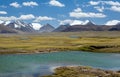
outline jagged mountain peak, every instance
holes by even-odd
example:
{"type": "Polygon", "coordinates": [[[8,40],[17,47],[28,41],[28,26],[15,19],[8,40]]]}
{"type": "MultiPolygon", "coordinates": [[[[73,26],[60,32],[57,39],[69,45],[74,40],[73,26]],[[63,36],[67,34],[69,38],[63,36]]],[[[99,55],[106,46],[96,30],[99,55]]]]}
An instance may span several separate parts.
{"type": "Polygon", "coordinates": [[[53,32],[60,32],[64,30],[70,26],[72,25],[68,24],[65,24],[67,25],[61,25],[54,30],[53,32]]]}
{"type": "Polygon", "coordinates": [[[55,28],[51,25],[47,23],[46,25],[42,26],[39,30],[39,32],[52,32],[55,28]]]}
{"type": "Polygon", "coordinates": [[[115,25],[120,25],[120,22],[119,22],[115,25]]]}
{"type": "Polygon", "coordinates": [[[44,25],[40,28],[55,28],[53,26],[48,23],[44,25]]]}
{"type": "Polygon", "coordinates": [[[48,23],[43,26],[52,26],[48,23]]]}
{"type": "Polygon", "coordinates": [[[13,22],[15,24],[19,26],[17,27],[24,27],[28,26],[28,24],[21,20],[17,20],[13,22]]]}
{"type": "Polygon", "coordinates": [[[25,21],[19,20],[15,20],[17,21],[13,21],[7,25],[8,27],[18,30],[25,32],[34,32],[35,31],[31,25],[27,23],[23,22],[25,21]]]}
{"type": "Polygon", "coordinates": [[[95,25],[92,21],[88,20],[87,20],[82,24],[85,25],[95,25]]]}

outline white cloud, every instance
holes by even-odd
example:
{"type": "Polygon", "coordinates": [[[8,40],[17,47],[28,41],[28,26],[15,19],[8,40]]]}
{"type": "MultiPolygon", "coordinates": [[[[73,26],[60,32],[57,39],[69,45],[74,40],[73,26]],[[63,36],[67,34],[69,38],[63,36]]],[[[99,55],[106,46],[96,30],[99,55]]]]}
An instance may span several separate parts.
{"type": "Polygon", "coordinates": [[[79,20],[75,20],[70,24],[73,25],[79,25],[83,23],[84,22],[79,20]]]}
{"type": "Polygon", "coordinates": [[[28,20],[36,18],[35,17],[35,16],[31,14],[26,14],[28,15],[22,15],[18,18],[21,20],[28,20]]]}
{"type": "Polygon", "coordinates": [[[37,23],[32,23],[33,27],[35,30],[39,30],[42,26],[41,24],[37,23]]]}
{"type": "Polygon", "coordinates": [[[74,21],[73,20],[67,19],[65,20],[59,20],[60,24],[59,22],[60,25],[70,24],[74,21]]]}
{"type": "Polygon", "coordinates": [[[76,8],[78,9],[74,9],[74,12],[82,12],[82,9],[80,8],[76,8]]]}
{"type": "Polygon", "coordinates": [[[31,1],[29,2],[23,2],[23,6],[32,6],[30,7],[34,6],[38,6],[38,3],[36,2],[31,1]]]}
{"type": "Polygon", "coordinates": [[[41,16],[37,17],[32,14],[28,14],[24,15],[20,15],[19,17],[12,16],[6,17],[8,16],[4,17],[6,16],[0,16],[0,20],[5,21],[19,20],[33,20],[33,19],[35,20],[32,22],[36,22],[45,21],[54,20],[55,18],[45,16],[41,16]]]}
{"type": "Polygon", "coordinates": [[[94,8],[100,12],[103,12],[105,8],[104,7],[104,6],[101,7],[98,6],[94,7],[94,8]]]}
{"type": "Polygon", "coordinates": [[[65,19],[67,20],[62,20],[60,21],[59,19],[60,25],[63,25],[68,24],[73,25],[84,25],[88,23],[89,22],[91,21],[87,20],[83,21],[79,20],[75,20],[65,19]]]}
{"type": "Polygon", "coordinates": [[[89,3],[90,5],[94,5],[105,4],[113,6],[120,6],[120,2],[116,1],[90,1],[89,3]]]}
{"type": "Polygon", "coordinates": [[[65,7],[65,5],[56,0],[50,0],[49,4],[52,6],[63,7],[65,7]]]}
{"type": "MultiPolygon", "coordinates": [[[[79,20],[72,20],[74,21],[70,24],[73,25],[85,25],[91,21],[87,20],[83,21],[79,20]]],[[[93,22],[92,21],[92,23],[93,23],[93,22]]]]}
{"type": "Polygon", "coordinates": [[[6,17],[4,17],[0,16],[0,20],[5,21],[9,21],[18,19],[14,16],[6,17]]]}
{"type": "Polygon", "coordinates": [[[9,5],[16,8],[22,7],[19,5],[21,4],[16,3],[18,2],[14,2],[9,5]]]}
{"type": "Polygon", "coordinates": [[[120,23],[120,20],[111,20],[105,23],[107,24],[104,25],[112,26],[110,25],[115,25],[119,23],[120,23]]]}
{"type": "Polygon", "coordinates": [[[120,6],[112,6],[110,9],[110,10],[118,12],[120,12],[120,6]]]}
{"type": "Polygon", "coordinates": [[[44,16],[40,16],[38,17],[33,21],[36,22],[37,22],[49,20],[54,20],[55,18],[44,16]]]}
{"type": "Polygon", "coordinates": [[[89,4],[92,5],[97,5],[101,2],[97,1],[90,1],[89,4]]]}
{"type": "Polygon", "coordinates": [[[90,5],[95,6],[94,8],[100,12],[103,12],[103,10],[106,10],[107,9],[107,10],[116,11],[116,12],[120,12],[120,2],[117,1],[91,1],[89,2],[90,5]],[[99,5],[102,5],[102,7],[99,7],[99,5]],[[96,5],[98,5],[97,7],[96,5]],[[106,5],[106,6],[105,6],[106,5]],[[104,8],[105,7],[105,8],[104,8]]]}
{"type": "Polygon", "coordinates": [[[92,18],[103,18],[107,16],[101,13],[97,13],[89,12],[82,12],[82,10],[80,10],[81,8],[78,8],[76,9],[72,12],[69,13],[70,17],[81,18],[89,17],[92,18]],[[78,10],[78,9],[79,9],[79,10],[78,10]]]}
{"type": "Polygon", "coordinates": [[[7,14],[7,12],[5,11],[0,11],[0,14],[7,14]]]}
{"type": "Polygon", "coordinates": [[[116,1],[103,1],[101,2],[105,3],[109,5],[116,6],[120,6],[120,2],[116,1]]]}
{"type": "Polygon", "coordinates": [[[28,15],[22,15],[19,17],[12,16],[6,17],[8,16],[4,17],[2,16],[1,15],[0,20],[5,21],[20,20],[30,20],[35,18],[35,16],[31,14],[26,14],[28,15]]]}

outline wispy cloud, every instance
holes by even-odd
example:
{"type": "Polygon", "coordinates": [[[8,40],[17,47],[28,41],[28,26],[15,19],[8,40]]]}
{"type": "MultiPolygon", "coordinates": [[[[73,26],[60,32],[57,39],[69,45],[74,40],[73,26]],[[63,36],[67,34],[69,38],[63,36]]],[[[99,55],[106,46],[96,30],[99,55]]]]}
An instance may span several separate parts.
{"type": "Polygon", "coordinates": [[[6,15],[6,17],[0,16],[0,20],[5,21],[9,21],[18,19],[14,16],[11,16],[7,17],[6,15]]]}
{"type": "Polygon", "coordinates": [[[5,11],[0,11],[0,14],[7,14],[7,12],[5,11]]]}
{"type": "Polygon", "coordinates": [[[66,6],[62,3],[56,0],[50,0],[49,4],[52,6],[63,7],[64,7],[66,6]]]}
{"type": "Polygon", "coordinates": [[[24,6],[28,6],[33,7],[34,6],[38,6],[38,3],[36,2],[31,1],[29,2],[23,2],[22,5],[24,6]]]}
{"type": "Polygon", "coordinates": [[[45,16],[41,16],[37,17],[34,21],[35,22],[47,21],[45,20],[49,21],[47,20],[52,20],[56,19],[51,17],[45,16]]]}
{"type": "Polygon", "coordinates": [[[80,18],[84,18],[88,17],[93,18],[103,18],[107,16],[101,13],[88,12],[83,12],[81,8],[76,8],[78,9],[73,9],[75,10],[69,13],[70,17],[80,18]]]}
{"type": "Polygon", "coordinates": [[[89,4],[92,5],[97,5],[101,2],[99,1],[90,1],[89,4]]]}
{"type": "Polygon", "coordinates": [[[101,6],[95,6],[94,8],[100,12],[103,12],[105,10],[104,6],[100,7],[101,6]]]}
{"type": "Polygon", "coordinates": [[[19,3],[18,5],[18,2],[14,2],[9,5],[16,8],[20,8],[21,7],[19,3]]]}
{"type": "Polygon", "coordinates": [[[105,4],[113,6],[120,6],[120,2],[116,1],[90,1],[89,3],[90,5],[94,5],[105,4]]]}
{"type": "Polygon", "coordinates": [[[22,15],[17,19],[24,20],[30,20],[35,18],[36,17],[32,14],[25,14],[27,15],[22,15]]]}

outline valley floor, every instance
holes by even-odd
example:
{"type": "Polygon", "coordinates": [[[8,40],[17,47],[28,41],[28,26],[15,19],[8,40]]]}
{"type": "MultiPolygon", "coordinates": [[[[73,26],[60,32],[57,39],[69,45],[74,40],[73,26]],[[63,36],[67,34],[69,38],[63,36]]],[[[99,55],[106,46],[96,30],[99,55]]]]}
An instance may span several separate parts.
{"type": "Polygon", "coordinates": [[[71,50],[80,51],[100,52],[107,52],[112,53],[110,52],[116,53],[120,53],[120,32],[112,31],[86,31],[84,32],[68,32],[48,33],[30,34],[0,34],[0,54],[13,54],[22,53],[20,54],[29,53],[43,53],[57,51],[67,51],[71,50]]]}

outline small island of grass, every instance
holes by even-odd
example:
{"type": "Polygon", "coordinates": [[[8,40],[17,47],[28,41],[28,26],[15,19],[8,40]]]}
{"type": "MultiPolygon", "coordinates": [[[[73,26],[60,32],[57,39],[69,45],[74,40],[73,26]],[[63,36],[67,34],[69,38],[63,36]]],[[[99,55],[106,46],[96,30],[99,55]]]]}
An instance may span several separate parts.
{"type": "Polygon", "coordinates": [[[120,77],[120,72],[118,71],[109,71],[111,70],[107,71],[109,70],[96,69],[89,67],[85,66],[87,67],[83,66],[69,66],[65,67],[60,67],[55,69],[55,73],[52,74],[54,75],[42,76],[45,77],[120,77]]]}

